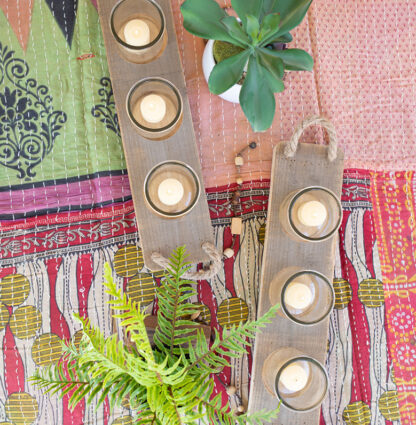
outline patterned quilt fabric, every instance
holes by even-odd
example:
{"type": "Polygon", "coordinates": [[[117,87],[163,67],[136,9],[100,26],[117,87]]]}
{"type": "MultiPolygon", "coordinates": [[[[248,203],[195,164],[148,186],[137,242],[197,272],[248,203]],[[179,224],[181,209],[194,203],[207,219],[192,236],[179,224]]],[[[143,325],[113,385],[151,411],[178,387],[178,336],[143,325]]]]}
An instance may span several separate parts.
{"type": "MultiPolygon", "coordinates": [[[[114,331],[101,281],[105,262],[112,263],[117,283],[132,297],[152,304],[160,275],[150,273],[144,268],[130,193],[98,17],[93,0],[0,0],[0,342],[0,423],[34,425],[90,424],[127,425],[131,423],[130,412],[124,408],[110,414],[106,404],[96,412],[82,403],[74,413],[68,412],[67,401],[45,396],[26,380],[35,369],[56,362],[60,355],[60,341],[65,338],[78,338],[79,326],[72,317],[74,310],[87,315],[108,334],[114,331]]],[[[327,362],[331,383],[329,394],[322,408],[321,424],[416,424],[415,384],[414,289],[415,178],[413,173],[374,173],[351,169],[345,172],[343,191],[344,220],[341,228],[335,271],[336,307],[331,317],[327,362]]],[[[241,237],[231,238],[230,223],[233,212],[230,201],[234,186],[218,187],[207,191],[218,250],[233,246],[235,257],[225,260],[220,274],[210,281],[201,281],[197,302],[203,304],[205,321],[219,329],[231,322],[255,318],[263,250],[269,182],[256,177],[267,177],[267,162],[272,145],[289,133],[298,118],[319,110],[318,97],[307,93],[308,88],[318,87],[311,76],[297,76],[290,84],[278,107],[288,113],[288,121],[280,121],[261,140],[259,158],[250,158],[241,198],[243,229],[241,237]],[[261,170],[260,176],[249,170],[261,170]]],[[[236,109],[231,110],[232,130],[224,128],[224,116],[216,116],[219,100],[210,96],[208,116],[201,109],[200,95],[207,97],[199,72],[197,79],[188,74],[187,79],[198,137],[201,143],[202,163],[206,178],[216,175],[230,182],[229,160],[248,136],[236,109]],[[213,144],[222,138],[224,147],[213,144]]],[[[237,386],[239,394],[232,399],[232,405],[247,400],[250,378],[251,354],[217,377],[217,390],[230,383],[237,386]]],[[[321,32],[319,8],[315,6],[299,32],[300,47],[321,32]]],[[[188,54],[194,42],[178,25],[178,36],[186,72],[197,73],[188,54]]],[[[332,2],[317,1],[326,10],[335,14],[332,2]]],[[[342,6],[347,12],[353,1],[346,0],[342,6]]],[[[177,17],[179,2],[173,2],[177,17]]],[[[371,10],[377,7],[380,2],[372,2],[371,10]]]]}
{"type": "MultiPolygon", "coordinates": [[[[158,274],[153,275],[144,268],[131,200],[106,207],[75,212],[50,214],[44,223],[33,217],[20,222],[4,221],[0,248],[2,257],[0,303],[1,337],[3,348],[0,405],[0,420],[30,424],[128,424],[129,410],[117,411],[110,416],[106,405],[96,413],[82,405],[72,415],[56,397],[45,396],[27,381],[34,368],[57,362],[60,352],[60,339],[76,338],[79,327],[71,315],[75,311],[86,314],[108,334],[112,331],[112,324],[102,285],[103,267],[106,261],[112,262],[117,283],[125,289],[130,296],[145,303],[153,302],[156,284],[160,283],[158,274]]],[[[344,216],[337,255],[334,282],[336,305],[331,317],[327,360],[326,365],[331,381],[330,393],[322,408],[321,424],[382,424],[400,423],[400,411],[404,422],[411,425],[413,416],[411,379],[414,368],[411,347],[413,340],[404,338],[413,328],[414,311],[409,303],[405,308],[399,302],[408,289],[398,291],[384,280],[386,276],[381,267],[374,206],[371,200],[371,174],[351,169],[345,173],[343,191],[344,216]]],[[[204,315],[206,321],[220,330],[228,323],[255,317],[262,257],[269,182],[252,182],[244,185],[242,197],[243,234],[233,239],[230,230],[232,189],[207,192],[218,250],[233,246],[235,257],[224,261],[224,266],[217,278],[200,282],[197,302],[205,306],[204,315]]],[[[225,384],[235,384],[243,401],[247,400],[251,359],[250,355],[240,361],[236,361],[232,370],[225,370],[218,378],[218,391],[225,384]]],[[[379,190],[373,187],[373,191],[380,196],[379,190]]],[[[231,403],[239,403],[237,396],[231,403]]]]}

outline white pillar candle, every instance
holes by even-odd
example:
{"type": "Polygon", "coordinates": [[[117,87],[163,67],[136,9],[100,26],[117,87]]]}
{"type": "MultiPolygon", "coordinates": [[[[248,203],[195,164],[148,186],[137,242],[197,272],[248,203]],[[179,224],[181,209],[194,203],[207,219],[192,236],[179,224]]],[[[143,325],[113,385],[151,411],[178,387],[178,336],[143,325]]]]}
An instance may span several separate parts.
{"type": "Polygon", "coordinates": [[[160,183],[158,187],[158,196],[160,201],[164,204],[170,206],[174,205],[180,202],[183,197],[184,193],[184,188],[181,182],[176,179],[172,178],[167,178],[160,183]]]}
{"type": "Polygon", "coordinates": [[[299,220],[303,225],[313,227],[318,227],[322,225],[325,221],[327,217],[327,210],[324,204],[316,200],[312,200],[304,203],[299,206],[297,214],[299,220]]]}
{"type": "Polygon", "coordinates": [[[297,392],[302,390],[307,385],[309,378],[309,367],[306,365],[304,365],[300,362],[293,362],[284,368],[280,376],[279,383],[285,387],[289,392],[297,392]]]}
{"type": "Polygon", "coordinates": [[[305,309],[311,305],[313,300],[313,294],[310,288],[307,284],[301,283],[295,281],[290,283],[287,288],[285,292],[284,299],[285,304],[295,309],[301,310],[305,309]]]}
{"type": "Polygon", "coordinates": [[[150,43],[150,29],[147,23],[140,19],[132,19],[125,24],[124,31],[124,37],[126,43],[132,46],[142,46],[146,45],[150,43]]]}
{"type": "Polygon", "coordinates": [[[140,110],[142,115],[145,120],[151,123],[158,123],[162,121],[166,114],[166,103],[164,99],[160,96],[155,94],[151,94],[144,97],[141,101],[140,106],[140,110]]]}

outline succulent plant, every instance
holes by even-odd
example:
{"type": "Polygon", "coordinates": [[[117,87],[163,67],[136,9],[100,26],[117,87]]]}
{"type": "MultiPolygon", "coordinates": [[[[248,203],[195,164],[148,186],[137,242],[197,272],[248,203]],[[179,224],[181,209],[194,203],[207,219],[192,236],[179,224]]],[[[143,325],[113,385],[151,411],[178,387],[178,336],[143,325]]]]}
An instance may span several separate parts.
{"type": "Polygon", "coordinates": [[[284,90],[283,78],[285,70],[296,71],[311,71],[313,67],[313,59],[306,51],[299,49],[274,50],[269,48],[273,43],[289,43],[293,40],[290,31],[301,23],[313,0],[232,0],[231,4],[239,19],[229,15],[218,4],[215,0],[186,0],[181,7],[185,29],[194,35],[207,39],[225,41],[241,48],[240,52],[216,64],[210,75],[208,84],[211,92],[215,94],[221,94],[239,81],[246,69],[246,74],[239,97],[241,106],[254,131],[259,132],[267,130],[272,124],[275,111],[275,94],[284,90]]]}

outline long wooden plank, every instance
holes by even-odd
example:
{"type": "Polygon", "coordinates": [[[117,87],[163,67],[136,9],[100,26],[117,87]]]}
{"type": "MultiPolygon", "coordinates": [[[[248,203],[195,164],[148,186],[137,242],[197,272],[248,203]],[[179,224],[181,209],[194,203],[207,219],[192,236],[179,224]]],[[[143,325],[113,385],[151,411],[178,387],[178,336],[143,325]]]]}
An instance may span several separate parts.
{"type": "Polygon", "coordinates": [[[99,0],[98,4],[114,95],[121,131],[131,188],[145,264],[150,270],[157,270],[161,268],[151,260],[151,253],[159,252],[166,257],[179,245],[186,245],[190,256],[189,260],[194,263],[208,260],[206,253],[201,249],[201,244],[206,241],[213,243],[213,234],[203,182],[190,109],[174,26],[172,10],[169,0],[158,0],[159,4],[165,14],[168,34],[168,44],[162,55],[155,61],[145,64],[134,64],[126,61],[119,54],[116,43],[110,29],[110,18],[111,10],[118,0],[99,0]],[[143,138],[137,133],[127,114],[126,107],[126,97],[133,84],[143,78],[160,76],[170,81],[178,88],[183,100],[183,122],[177,133],[166,141],[150,141],[143,138]],[[190,213],[180,218],[169,219],[158,216],[146,206],[143,188],[145,178],[150,169],[159,163],[167,160],[179,160],[191,166],[198,176],[201,184],[201,195],[197,204],[190,213]]]}
{"type": "MultiPolygon", "coordinates": [[[[327,147],[313,144],[300,144],[295,157],[288,159],[283,155],[284,143],[279,143],[275,148],[273,154],[272,179],[271,185],[266,229],[265,244],[258,308],[258,315],[262,315],[270,308],[269,295],[269,286],[274,276],[283,268],[294,266],[316,270],[331,279],[333,275],[336,237],[327,241],[316,243],[300,243],[291,239],[282,228],[279,218],[279,207],[286,196],[296,190],[316,185],[328,188],[340,197],[342,185],[343,165],[343,153],[339,150],[337,159],[331,163],[327,159],[327,147]]],[[[278,315],[256,338],[255,343],[251,385],[249,401],[249,413],[264,409],[273,409],[277,407],[277,399],[265,389],[262,379],[262,369],[265,360],[270,353],[281,347],[293,347],[313,357],[324,364],[326,354],[329,318],[314,326],[304,326],[298,325],[278,315]]],[[[294,413],[282,406],[278,418],[273,424],[282,425],[319,425],[319,408],[307,413],[294,413]]]]}

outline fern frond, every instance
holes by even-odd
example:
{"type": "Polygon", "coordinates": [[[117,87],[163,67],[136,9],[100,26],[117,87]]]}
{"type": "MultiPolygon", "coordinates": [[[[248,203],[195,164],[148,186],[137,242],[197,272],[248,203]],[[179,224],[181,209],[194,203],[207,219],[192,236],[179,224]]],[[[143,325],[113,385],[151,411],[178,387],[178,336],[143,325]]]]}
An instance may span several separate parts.
{"type": "Polygon", "coordinates": [[[171,390],[169,387],[154,386],[147,389],[147,400],[151,411],[155,412],[156,418],[160,421],[162,425],[183,425],[181,414],[178,409],[178,407],[174,399],[167,397],[171,390]]]}
{"type": "Polygon", "coordinates": [[[220,393],[211,400],[200,399],[201,403],[204,407],[208,423],[214,423],[220,425],[261,425],[272,422],[277,416],[280,410],[280,405],[275,409],[271,411],[262,410],[251,414],[236,415],[231,411],[228,401],[224,406],[222,403],[222,397],[220,393]]]}
{"type": "Polygon", "coordinates": [[[85,396],[89,404],[96,395],[100,395],[97,404],[97,409],[108,395],[111,409],[116,405],[121,405],[122,400],[127,396],[133,394],[136,400],[140,403],[139,397],[143,400],[145,393],[144,386],[158,382],[157,374],[149,369],[145,362],[135,357],[125,349],[122,342],[117,340],[117,335],[113,335],[106,340],[98,330],[93,328],[88,320],[77,316],[83,326],[84,335],[78,350],[72,342],[68,342],[63,345],[64,359],[66,366],[64,370],[60,364],[55,371],[53,367],[43,372],[49,374],[45,376],[38,373],[34,376],[39,384],[47,387],[48,380],[52,389],[59,391],[64,395],[71,392],[70,407],[74,408],[85,396]],[[55,384],[57,380],[75,382],[75,380],[88,383],[88,386],[76,385],[66,388],[55,384]],[[39,377],[43,378],[42,382],[39,377]]]}
{"type": "Polygon", "coordinates": [[[258,411],[251,414],[244,414],[236,417],[236,422],[240,425],[262,425],[265,423],[271,423],[275,419],[276,419],[280,411],[280,402],[278,406],[275,410],[268,411],[264,409],[258,411]]]}
{"type": "Polygon", "coordinates": [[[139,354],[143,356],[147,360],[151,362],[154,361],[153,353],[146,329],[144,322],[147,315],[141,312],[140,308],[140,304],[128,299],[126,294],[123,294],[122,291],[117,289],[112,277],[111,268],[107,262],[105,265],[105,282],[103,283],[107,289],[106,293],[108,293],[112,298],[108,302],[113,310],[122,312],[118,314],[113,314],[113,317],[122,319],[121,326],[125,327],[127,332],[134,343],[139,354]]]}
{"type": "Polygon", "coordinates": [[[180,353],[180,346],[190,344],[196,339],[195,330],[195,323],[188,319],[192,315],[198,312],[198,307],[191,303],[187,302],[190,297],[198,295],[195,286],[195,282],[188,280],[182,278],[183,274],[190,268],[190,264],[186,260],[187,257],[185,247],[178,247],[172,254],[166,276],[161,285],[157,290],[158,304],[158,324],[154,336],[154,341],[157,347],[161,351],[166,351],[171,355],[180,353]]]}
{"type": "Polygon", "coordinates": [[[88,318],[82,317],[78,313],[74,313],[73,316],[82,326],[83,334],[84,339],[87,338],[90,344],[99,352],[103,352],[105,344],[105,338],[103,332],[98,328],[93,326],[88,318]]]}
{"type": "Polygon", "coordinates": [[[209,371],[218,370],[219,367],[225,367],[230,366],[230,361],[226,358],[236,358],[240,357],[247,352],[247,347],[251,346],[250,339],[254,338],[255,334],[269,323],[280,307],[277,303],[269,311],[256,321],[243,323],[224,330],[222,337],[215,330],[215,338],[210,348],[202,332],[198,332],[197,337],[197,343],[193,347],[191,343],[188,349],[189,361],[185,371],[189,371],[196,367],[209,371]]]}
{"type": "Polygon", "coordinates": [[[141,425],[191,425],[200,420],[221,425],[249,424],[256,425],[273,418],[276,412],[258,412],[253,415],[234,416],[228,403],[222,405],[221,393],[212,399],[214,384],[211,374],[230,364],[230,359],[244,354],[256,332],[270,322],[278,307],[274,307],[265,315],[255,322],[242,324],[224,331],[221,337],[217,331],[215,341],[209,346],[204,334],[190,318],[199,308],[189,302],[189,298],[196,295],[195,282],[183,279],[183,275],[190,267],[186,260],[185,247],[179,247],[172,255],[165,279],[158,289],[159,310],[157,327],[154,335],[155,347],[151,346],[144,322],[146,315],[141,311],[140,304],[132,301],[115,286],[109,264],[105,266],[106,291],[109,296],[113,317],[121,318],[121,324],[134,344],[126,348],[115,334],[108,338],[86,318],[76,315],[74,317],[82,324],[83,336],[79,344],[69,341],[64,343],[62,361],[58,364],[42,370],[37,370],[30,380],[50,394],[68,395],[71,410],[84,398],[89,405],[94,399],[98,408],[108,398],[111,410],[127,399],[135,415],[135,423],[141,425]]]}
{"type": "Polygon", "coordinates": [[[175,401],[178,406],[181,406],[180,410],[182,413],[182,422],[187,423],[194,424],[196,421],[205,417],[205,411],[198,409],[200,404],[200,399],[209,399],[214,389],[214,380],[210,378],[208,373],[205,374],[201,373],[197,380],[189,374],[181,384],[173,387],[171,387],[172,391],[171,396],[175,401]]]}
{"type": "Polygon", "coordinates": [[[140,411],[140,412],[135,422],[135,425],[161,425],[160,421],[157,420],[156,415],[155,413],[150,410],[148,406],[147,407],[147,408],[140,411]]]}
{"type": "Polygon", "coordinates": [[[74,378],[68,378],[68,374],[61,362],[57,365],[53,365],[42,369],[36,369],[34,374],[28,380],[43,389],[45,393],[49,393],[54,394],[59,392],[61,398],[75,389],[82,388],[89,388],[91,384],[87,381],[81,381],[74,378]]]}

